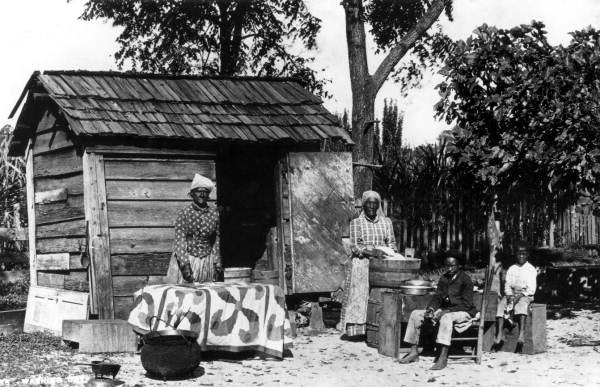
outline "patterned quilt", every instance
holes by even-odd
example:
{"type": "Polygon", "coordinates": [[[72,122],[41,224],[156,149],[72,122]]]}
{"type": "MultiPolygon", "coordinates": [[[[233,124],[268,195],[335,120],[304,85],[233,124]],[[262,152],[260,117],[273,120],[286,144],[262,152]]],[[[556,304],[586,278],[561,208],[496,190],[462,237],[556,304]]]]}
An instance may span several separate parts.
{"type": "Polygon", "coordinates": [[[273,285],[225,283],[204,283],[199,285],[155,285],[147,286],[136,292],[133,309],[130,313],[128,321],[137,331],[146,332],[150,330],[158,330],[167,328],[167,324],[183,330],[191,330],[199,333],[198,343],[203,350],[211,350],[237,352],[252,350],[281,358],[285,350],[291,348],[292,344],[290,324],[286,316],[285,300],[282,289],[273,285]]]}

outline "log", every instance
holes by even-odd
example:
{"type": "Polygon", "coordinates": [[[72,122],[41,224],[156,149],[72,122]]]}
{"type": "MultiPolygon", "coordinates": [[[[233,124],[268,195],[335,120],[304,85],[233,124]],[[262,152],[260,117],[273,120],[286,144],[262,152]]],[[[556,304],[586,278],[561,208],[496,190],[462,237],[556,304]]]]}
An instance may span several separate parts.
{"type": "Polygon", "coordinates": [[[46,239],[38,238],[36,247],[37,253],[43,254],[46,253],[65,253],[63,252],[76,253],[81,252],[86,250],[86,246],[87,242],[86,238],[77,237],[73,238],[50,238],[46,239]]]}
{"type": "Polygon", "coordinates": [[[34,156],[34,162],[36,165],[34,177],[38,177],[57,176],[77,173],[82,171],[82,159],[76,153],[74,149],[68,149],[51,153],[34,156]]]}
{"type": "Polygon", "coordinates": [[[83,195],[83,174],[81,173],[67,176],[51,177],[37,177],[34,182],[36,191],[45,191],[64,188],[66,189],[69,195],[83,195]]]}
{"type": "Polygon", "coordinates": [[[133,295],[128,295],[126,296],[120,296],[114,297],[113,301],[115,318],[120,319],[128,320],[131,309],[133,305],[133,295]]]}
{"type": "MultiPolygon", "coordinates": [[[[189,194],[191,179],[188,181],[157,180],[140,180],[136,181],[118,180],[107,180],[106,184],[107,196],[107,200],[169,200],[190,201],[189,194]]],[[[217,196],[217,192],[215,188],[210,195],[210,199],[216,200],[217,196]]]]}
{"type": "Polygon", "coordinates": [[[130,254],[153,253],[168,253],[172,252],[172,248],[174,233],[172,228],[161,227],[159,228],[114,228],[110,229],[110,240],[111,242],[110,249],[111,254],[130,254]]]}
{"type": "Polygon", "coordinates": [[[38,286],[50,287],[51,288],[64,289],[64,282],[65,274],[56,272],[49,272],[37,271],[37,282],[38,286]]]}
{"type": "Polygon", "coordinates": [[[178,149],[180,148],[172,149],[160,148],[142,147],[119,145],[94,145],[87,148],[89,152],[102,153],[114,155],[132,155],[169,156],[175,157],[190,156],[200,157],[212,159],[217,156],[214,151],[191,149],[178,149]]]}
{"type": "Polygon", "coordinates": [[[67,201],[61,202],[35,205],[36,218],[36,224],[39,225],[64,221],[84,218],[84,207],[83,203],[84,195],[69,195],[67,201]]]}
{"type": "Polygon", "coordinates": [[[55,202],[66,201],[67,199],[67,191],[65,188],[63,188],[45,191],[37,191],[35,194],[35,204],[43,204],[55,202]]]}
{"type": "Polygon", "coordinates": [[[138,290],[142,288],[147,285],[148,281],[148,276],[113,276],[112,280],[113,282],[113,296],[126,296],[134,294],[138,290]]]}
{"type": "Polygon", "coordinates": [[[69,220],[53,223],[38,225],[36,228],[36,234],[37,238],[62,237],[84,237],[86,234],[85,225],[85,219],[79,218],[80,219],[69,220]]]}
{"type": "Polygon", "coordinates": [[[57,118],[55,111],[51,111],[47,109],[43,114],[36,128],[36,133],[42,133],[51,130],[56,130],[57,118]]]}
{"type": "Polygon", "coordinates": [[[67,290],[79,291],[84,292],[89,292],[89,280],[87,271],[70,271],[69,274],[65,275],[64,280],[64,288],[67,290]]]}
{"type": "Polygon", "coordinates": [[[111,270],[113,275],[166,275],[169,265],[171,253],[146,253],[142,254],[127,254],[111,255],[111,270]]]}
{"type": "Polygon", "coordinates": [[[69,270],[70,264],[70,253],[54,253],[52,254],[37,254],[37,270],[69,270]]]}
{"type": "Polygon", "coordinates": [[[57,128],[56,130],[40,134],[36,138],[33,150],[35,156],[42,154],[63,150],[66,148],[73,147],[73,142],[69,139],[65,130],[61,128],[57,128]]]}
{"type": "Polygon", "coordinates": [[[109,227],[173,227],[178,213],[180,211],[189,205],[189,201],[108,201],[108,211],[109,227]]]}
{"type": "Polygon", "coordinates": [[[70,254],[70,260],[69,265],[71,270],[83,269],[87,269],[89,265],[89,256],[84,252],[80,253],[70,254]]]}
{"type": "Polygon", "coordinates": [[[105,175],[107,180],[168,180],[191,181],[195,173],[197,173],[216,181],[215,166],[215,162],[211,160],[199,160],[195,161],[187,160],[176,160],[162,161],[154,160],[142,161],[138,160],[134,161],[116,160],[112,160],[108,159],[105,164],[105,175]]]}

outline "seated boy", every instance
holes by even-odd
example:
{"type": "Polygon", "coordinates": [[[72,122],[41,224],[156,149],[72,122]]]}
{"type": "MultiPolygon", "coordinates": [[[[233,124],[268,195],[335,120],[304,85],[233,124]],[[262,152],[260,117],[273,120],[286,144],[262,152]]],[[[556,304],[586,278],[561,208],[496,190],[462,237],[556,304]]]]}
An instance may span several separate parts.
{"type": "Polygon", "coordinates": [[[510,267],[506,273],[504,288],[504,295],[498,304],[496,317],[497,325],[497,334],[495,340],[495,346],[501,346],[504,339],[503,330],[504,321],[507,316],[513,315],[517,322],[519,331],[518,338],[518,349],[523,346],[524,338],[524,330],[530,304],[533,300],[537,284],[536,285],[537,270],[528,262],[529,250],[527,243],[522,241],[517,244],[517,250],[516,254],[517,262],[510,267]]]}

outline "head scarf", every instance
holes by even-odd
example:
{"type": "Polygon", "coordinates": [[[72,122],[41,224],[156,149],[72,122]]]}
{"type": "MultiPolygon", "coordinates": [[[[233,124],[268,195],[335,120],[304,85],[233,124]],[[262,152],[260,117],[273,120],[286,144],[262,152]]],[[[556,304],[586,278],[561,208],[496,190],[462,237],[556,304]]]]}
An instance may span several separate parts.
{"type": "Polygon", "coordinates": [[[191,184],[190,191],[192,191],[197,189],[201,189],[206,190],[210,192],[214,189],[215,185],[211,180],[199,174],[195,174],[193,180],[191,184]]]}
{"type": "Polygon", "coordinates": [[[381,205],[381,198],[379,194],[375,191],[370,190],[368,191],[363,192],[362,196],[362,200],[363,206],[365,202],[370,199],[374,199],[378,201],[381,205]]]}
{"type": "Polygon", "coordinates": [[[379,205],[379,207],[377,211],[377,217],[383,216],[384,215],[381,203],[381,198],[379,194],[375,191],[370,190],[368,191],[364,191],[362,195],[362,204],[363,208],[364,206],[367,201],[368,200],[373,199],[378,201],[379,205]]]}

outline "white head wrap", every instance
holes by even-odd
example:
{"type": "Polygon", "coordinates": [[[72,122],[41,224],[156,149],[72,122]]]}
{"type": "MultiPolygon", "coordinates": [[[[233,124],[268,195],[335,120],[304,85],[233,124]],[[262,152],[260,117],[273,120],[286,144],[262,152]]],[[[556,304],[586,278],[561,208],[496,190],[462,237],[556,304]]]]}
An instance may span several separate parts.
{"type": "Polygon", "coordinates": [[[203,176],[199,174],[195,174],[192,182],[191,185],[190,191],[192,191],[196,189],[201,189],[208,190],[209,192],[213,190],[215,186],[215,185],[212,180],[203,176]]]}
{"type": "Polygon", "coordinates": [[[365,202],[370,199],[374,199],[381,203],[381,198],[379,194],[375,191],[370,190],[368,191],[363,192],[362,196],[362,200],[363,206],[365,202]]]}
{"type": "Polygon", "coordinates": [[[377,212],[377,216],[384,216],[384,215],[381,203],[382,201],[380,195],[375,191],[370,190],[368,191],[364,191],[362,195],[362,206],[364,207],[366,201],[370,199],[374,199],[378,201],[379,205],[377,212]]]}

